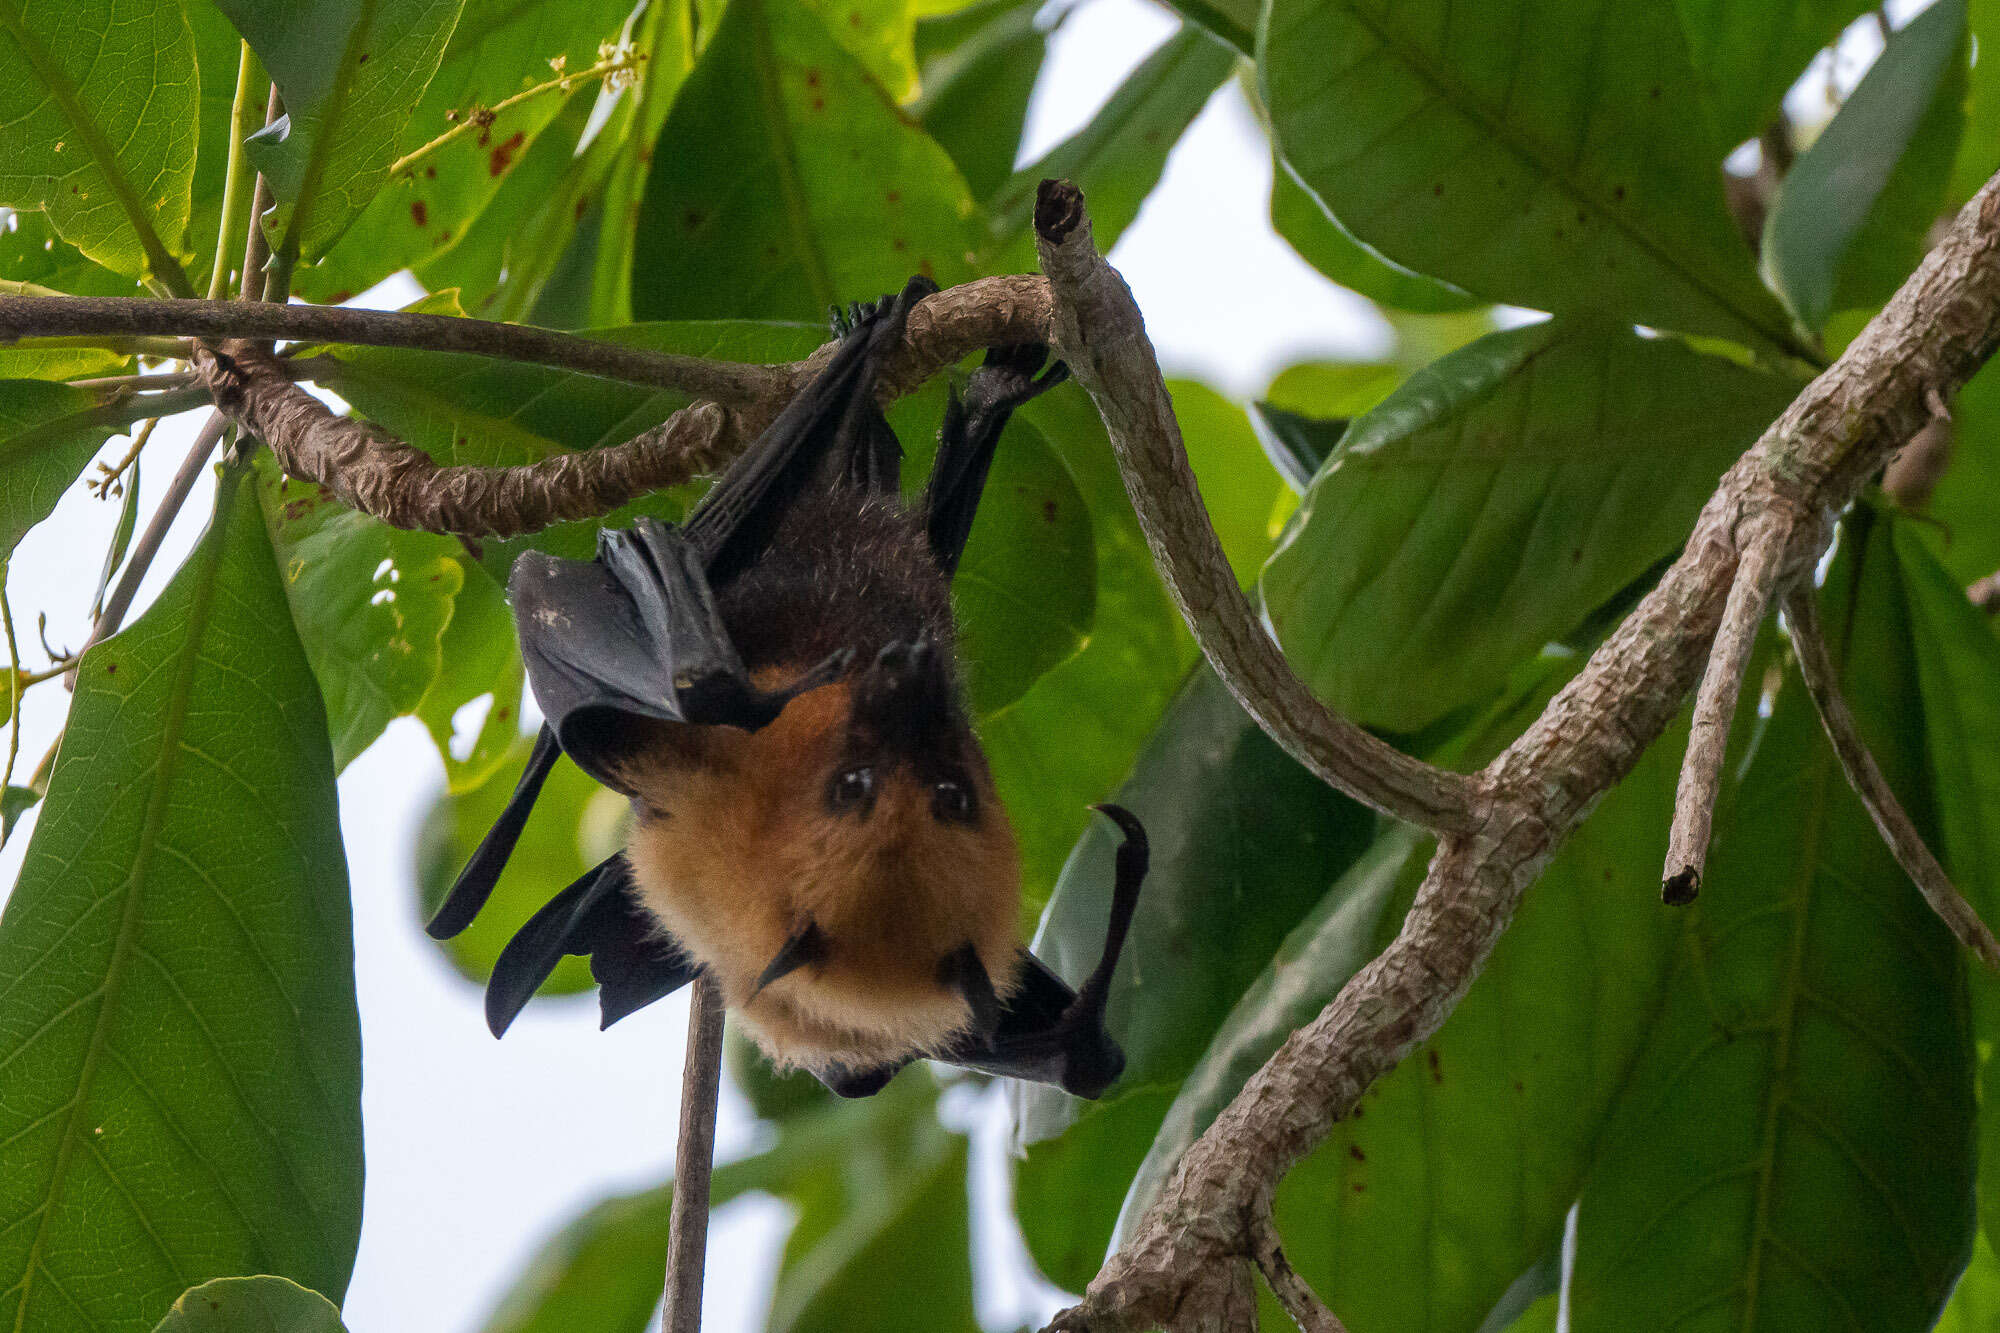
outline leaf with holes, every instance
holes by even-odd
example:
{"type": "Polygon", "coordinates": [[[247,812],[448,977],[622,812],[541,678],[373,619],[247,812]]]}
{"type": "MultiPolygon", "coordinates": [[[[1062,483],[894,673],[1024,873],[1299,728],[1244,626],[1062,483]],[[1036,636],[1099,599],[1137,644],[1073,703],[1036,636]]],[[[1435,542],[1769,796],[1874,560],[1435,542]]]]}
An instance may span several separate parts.
{"type": "MultiPolygon", "coordinates": [[[[1796,679],[1786,683],[1719,838],[1651,1034],[1605,1127],[1581,1205],[1568,1309],[1577,1332],[1677,1324],[1773,1328],[1929,1329],[1972,1246],[1975,1154],[1974,1053],[1958,949],[1892,857],[1844,778],[1796,679]]],[[[1936,822],[1921,733],[1908,720],[1924,716],[1911,615],[1885,517],[1858,510],[1820,595],[1845,694],[1888,782],[1928,837],[1936,822]]]]}
{"type": "Polygon", "coordinates": [[[1259,67],[1276,145],[1301,180],[1355,237],[1396,262],[1485,298],[1563,313],[1595,311],[1629,322],[1727,337],[1769,349],[1802,350],[1782,309],[1758,280],[1750,255],[1724,205],[1719,166],[1723,153],[1700,103],[1684,37],[1670,5],[1581,0],[1549,13],[1528,0],[1454,6],[1450,0],[1274,0],[1259,38],[1259,67]]]}
{"type": "Polygon", "coordinates": [[[1939,0],[1897,32],[1833,119],[1786,175],[1765,224],[1761,262],[1767,277],[1806,327],[1819,331],[1834,311],[1876,306],[1893,294],[1928,248],[1928,231],[1937,219],[1964,116],[1966,48],[1966,0],[1939,0]]]}
{"type": "Polygon", "coordinates": [[[278,207],[262,221],[275,254],[293,253],[306,262],[317,261],[382,190],[396,154],[398,135],[421,100],[458,21],[462,0],[317,0],[296,4],[271,4],[256,0],[215,0],[272,74],[287,115],[248,140],[249,158],[269,181],[278,207]]]}
{"type": "Polygon", "coordinates": [[[947,152],[902,115],[806,5],[771,0],[733,0],[676,100],[661,138],[674,149],[655,153],[641,208],[631,295],[634,313],[643,320],[745,317],[818,319],[834,303],[875,299],[920,271],[948,287],[973,276],[966,256],[976,247],[975,206],[947,152]]]}
{"type": "Polygon", "coordinates": [[[177,257],[185,244],[196,155],[197,83],[192,35],[180,0],[68,0],[64,3],[0,0],[0,203],[26,212],[42,210],[55,232],[90,259],[121,274],[150,276],[191,295],[177,257]]]}
{"type": "Polygon", "coordinates": [[[48,794],[0,927],[0,1060],[9,1092],[0,1109],[9,1166],[0,1176],[0,1321],[17,1330],[149,1331],[191,1282],[248,1272],[276,1273],[336,1297],[345,1291],[359,1233],[361,1191],[360,1060],[347,880],[324,714],[246,477],[225,471],[209,533],[142,619],[86,656],[48,794]]]}
{"type": "Polygon", "coordinates": [[[190,1289],[177,1301],[153,1333],[346,1333],[337,1308],[323,1296],[281,1277],[263,1276],[216,1279],[190,1289]]]}
{"type": "Polygon", "coordinates": [[[282,575],[293,618],[324,697],[338,771],[370,746],[391,720],[414,712],[441,670],[441,642],[464,578],[465,549],[455,538],[391,528],[328,497],[319,486],[284,476],[267,455],[256,460],[255,479],[259,503],[282,575]]]}
{"type": "Polygon", "coordinates": [[[1412,731],[1497,688],[1511,671],[1680,544],[1719,475],[1789,402],[1796,384],[1684,346],[1592,323],[1555,321],[1487,336],[1422,370],[1349,428],[1334,458],[1323,468],[1262,577],[1267,613],[1296,670],[1331,705],[1363,724],[1412,731]]]}

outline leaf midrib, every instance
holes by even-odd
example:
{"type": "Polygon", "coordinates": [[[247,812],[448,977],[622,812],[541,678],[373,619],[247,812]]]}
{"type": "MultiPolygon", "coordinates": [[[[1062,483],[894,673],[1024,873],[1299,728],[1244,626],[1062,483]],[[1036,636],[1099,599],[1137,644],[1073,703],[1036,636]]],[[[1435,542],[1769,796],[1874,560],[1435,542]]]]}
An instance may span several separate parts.
{"type": "Polygon", "coordinates": [[[1820,359],[1810,349],[1800,346],[1787,328],[1773,332],[1762,321],[1738,309],[1735,301],[1716,289],[1705,275],[1699,274],[1680,263],[1674,251],[1632,224],[1625,215],[1606,208],[1596,194],[1544,161],[1537,149],[1502,131],[1481,101],[1442,72],[1435,69],[1407,45],[1377,22],[1377,17],[1352,0],[1337,0],[1339,7],[1370,33],[1401,66],[1430,85],[1436,95],[1457,113],[1475,122],[1490,142],[1508,152],[1631,241],[1637,247],[1780,350],[1820,365],[1820,359]]]}
{"type": "Polygon", "coordinates": [[[75,87],[71,85],[45,48],[27,27],[16,2],[0,0],[0,26],[5,28],[80,137],[131,225],[156,277],[178,298],[193,298],[196,294],[185,272],[165,246],[97,122],[87,113],[75,87]]]}
{"type": "MultiPolygon", "coordinates": [[[[24,1333],[45,1241],[81,1132],[97,1067],[108,1044],[110,1030],[130,958],[136,950],[144,883],[157,848],[182,750],[181,742],[203,638],[210,616],[241,471],[227,468],[215,489],[215,519],[194,594],[161,732],[160,752],[132,870],[126,880],[126,898],[101,993],[101,1001],[58,1150],[49,1188],[23,1270],[14,1333],[24,1333]]],[[[84,660],[85,669],[105,651],[101,648],[84,660]]]]}
{"type": "Polygon", "coordinates": [[[756,76],[758,100],[762,106],[778,187],[784,202],[784,213],[813,293],[815,304],[821,307],[833,306],[840,298],[814,235],[795,151],[796,146],[786,119],[777,68],[778,60],[762,0],[740,0],[747,6],[752,30],[752,65],[756,76]]]}

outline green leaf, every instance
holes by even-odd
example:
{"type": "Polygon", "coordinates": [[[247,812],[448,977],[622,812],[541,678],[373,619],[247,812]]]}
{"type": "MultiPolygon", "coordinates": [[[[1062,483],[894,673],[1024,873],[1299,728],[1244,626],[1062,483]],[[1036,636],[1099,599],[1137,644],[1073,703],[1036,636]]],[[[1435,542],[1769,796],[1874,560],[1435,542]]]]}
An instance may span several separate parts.
{"type": "Polygon", "coordinates": [[[1204,28],[1219,39],[1228,43],[1247,56],[1253,53],[1260,8],[1256,0],[1173,0],[1171,7],[1185,19],[1204,28]]]}
{"type": "MultiPolygon", "coordinates": [[[[562,757],[552,771],[516,847],[481,914],[462,934],[436,944],[455,968],[470,981],[484,986],[502,949],[528,918],[570,883],[623,846],[626,802],[562,757]]],[[[414,870],[420,916],[427,920],[442,903],[450,887],[505,806],[526,764],[532,738],[516,734],[514,746],[488,782],[459,794],[441,793],[425,816],[417,837],[414,870]]],[[[565,955],[541,990],[546,995],[574,994],[595,989],[586,958],[565,955]]]]}
{"type": "MultiPolygon", "coordinates": [[[[2000,711],[1994,691],[2000,684],[2000,646],[1985,615],[1970,604],[1953,577],[1928,552],[1917,524],[1897,523],[1892,533],[1913,629],[1932,788],[1936,794],[1942,838],[1938,850],[1952,877],[1985,921],[2000,920],[2000,871],[1986,859],[2000,849],[2000,783],[1983,759],[2000,740],[2000,711]]],[[[1996,1068],[1990,1048],[2000,1029],[2000,983],[1985,968],[1969,967],[1978,1041],[1986,1050],[1979,1070],[1983,1105],[1989,1109],[2000,1092],[2000,1068],[1996,1068]]],[[[1988,1111],[1981,1118],[1981,1216],[1987,1241],[2000,1232],[2000,1117],[1988,1111]]]]}
{"type": "Polygon", "coordinates": [[[980,719],[979,731],[1022,853],[1024,905],[1033,921],[1091,813],[1087,810],[1126,776],[1134,757],[1175,694],[1197,653],[1159,579],[1123,488],[1101,421],[1081,390],[1066,384],[1028,405],[1019,415],[1040,429],[1059,452],[1090,509],[1097,573],[1096,623],[1084,649],[1040,678],[1028,692],[1005,709],[980,719]]]}
{"type": "MultiPolygon", "coordinates": [[[[1918,1330],[1930,1328],[1970,1250],[1973,1237],[1974,1108],[1972,1045],[1957,947],[1897,865],[1846,783],[1801,688],[1785,686],[1720,837],[1658,1015],[1604,1134],[1581,1202],[1569,1310],[1578,1333],[1699,1319],[1709,1326],[1918,1330]]],[[[1923,717],[1911,617],[1885,521],[1860,512],[1820,595],[1845,694],[1883,772],[1921,829],[1935,824],[1917,717],[1923,717]]]]}
{"type": "Polygon", "coordinates": [[[173,1306],[154,1333],[346,1333],[337,1308],[324,1297],[280,1276],[219,1278],[189,1289],[173,1306]]]}
{"type": "Polygon", "coordinates": [[[1350,428],[1335,458],[1323,469],[1263,576],[1268,615],[1293,664],[1316,692],[1358,723],[1412,731],[1495,689],[1510,671],[1680,544],[1718,476],[1789,402],[1796,384],[1662,339],[1588,323],[1556,321],[1489,335],[1419,373],[1350,428]]]}
{"type": "Polygon", "coordinates": [[[829,305],[894,292],[915,271],[949,286],[973,276],[965,256],[975,247],[974,205],[946,151],[904,118],[806,6],[767,0],[734,0],[670,112],[645,190],[635,251],[632,299],[635,314],[646,319],[736,316],[819,319],[829,305]]]}
{"type": "Polygon", "coordinates": [[[1089,201],[1093,237],[1101,250],[1108,251],[1160,179],[1168,154],[1234,67],[1238,53],[1199,28],[1187,24],[1152,53],[1124,81],[1088,124],[1029,166],[1020,169],[988,204],[990,220],[981,263],[989,271],[1027,270],[1037,267],[1032,222],[1037,189],[1044,178],[1064,178],[1081,188],[1089,201]]]}
{"type": "MultiPolygon", "coordinates": [[[[1477,1329],[1526,1269],[1560,1244],[1565,1217],[1592,1164],[1599,1131],[1647,1034],[1682,926],[1681,918],[1658,903],[1659,839],[1671,815],[1684,734],[1658,741],[1575,834],[1535,884],[1476,982],[1440,1032],[1370,1087],[1360,1107],[1282,1183],[1276,1205],[1290,1260],[1354,1329],[1477,1329]],[[1408,1308],[1411,1290],[1426,1292],[1420,1320],[1408,1308]],[[1343,1260],[1356,1252],[1374,1256],[1367,1266],[1343,1260]]],[[[1185,1092],[1149,1164],[1156,1175],[1172,1146],[1206,1124],[1285,1035],[1278,1023],[1309,1021],[1369,949],[1365,938],[1342,944],[1342,967],[1301,969],[1314,978],[1282,1005],[1246,998],[1210,1056],[1230,1055],[1198,1100],[1185,1092]]],[[[1399,925],[1403,900],[1375,922],[1385,935],[1399,925]]],[[[1279,987],[1289,965],[1281,954],[1279,987]]]]}
{"type": "Polygon", "coordinates": [[[86,655],[46,803],[0,925],[0,1059],[9,1093],[0,1110],[10,1169],[0,1176],[0,1319],[20,1330],[149,1330],[190,1282],[248,1272],[275,1273],[336,1297],[345,1291],[358,1239],[361,1194],[360,1059],[348,895],[331,760],[318,690],[296,637],[254,498],[233,468],[219,482],[215,518],[202,542],[144,618],[86,655]]]}
{"type": "Polygon", "coordinates": [[[1276,144],[1301,181],[1358,239],[1396,262],[1486,298],[1562,313],[1597,310],[1622,321],[1710,334],[1787,350],[1800,348],[1782,310],[1758,281],[1751,258],[1725,207],[1718,165],[1723,154],[1701,106],[1680,25],[1666,5],[1580,0],[1546,16],[1522,0],[1453,9],[1448,0],[1274,0],[1260,37],[1260,71],[1276,144]]]}
{"type": "Polygon", "coordinates": [[[1271,227],[1307,262],[1331,280],[1369,299],[1401,309],[1427,313],[1469,309],[1481,304],[1479,299],[1445,282],[1415,272],[1390,260],[1356,238],[1303,187],[1284,160],[1274,158],[1269,212],[1271,227]]]}
{"type": "MultiPolygon", "coordinates": [[[[1107,1020],[1127,1054],[1126,1070],[1111,1099],[1177,1083],[1199,1062],[1209,1039],[1291,930],[1374,838],[1375,815],[1332,790],[1285,754],[1246,714],[1212,672],[1202,668],[1180,694],[1115,798],[1145,822],[1153,851],[1145,898],[1112,989],[1107,1020]]],[[[1061,974],[1078,980],[1094,966],[1102,946],[1119,834],[1100,819],[1086,833],[1065,867],[1032,949],[1061,974]]],[[[1019,1142],[1032,1145],[1060,1133],[1076,1119],[1082,1104],[1051,1087],[1021,1083],[1011,1087],[1019,1142]]]]}
{"type": "Polygon", "coordinates": [[[2000,569],[2000,526],[1990,518],[2000,504],[2000,367],[1990,363],[1979,370],[1951,403],[1953,446],[1950,461],[1927,506],[1927,514],[1938,522],[1926,532],[1939,556],[1959,584],[1966,585],[2000,569]]]}
{"type": "MultiPolygon", "coordinates": [[[[572,73],[597,63],[599,45],[615,38],[631,7],[630,0],[577,0],[561,5],[521,5],[518,0],[467,0],[436,73],[413,108],[400,119],[391,157],[412,153],[470,118],[491,113],[491,122],[450,142],[380,183],[360,215],[319,266],[299,273],[295,284],[302,297],[338,302],[461,240],[546,128],[558,119],[570,95],[554,88],[498,112],[489,110],[506,99],[556,78],[553,60],[572,73]]],[[[576,89],[593,94],[602,84],[594,78],[576,89]]]]}
{"type": "Polygon", "coordinates": [[[464,582],[454,602],[451,618],[438,645],[440,669],[415,711],[431,735],[444,765],[449,793],[460,794],[482,786],[503,766],[518,738],[525,670],[518,652],[513,623],[501,587],[481,565],[467,564],[463,570],[464,582]],[[481,699],[490,699],[479,729],[467,740],[459,736],[458,717],[461,710],[481,699]]]}
{"type": "MultiPolygon", "coordinates": [[[[588,323],[600,327],[632,321],[631,280],[643,192],[653,156],[673,102],[695,60],[695,35],[690,0],[660,0],[642,13],[637,39],[649,57],[639,85],[623,99],[633,104],[600,130],[599,140],[616,148],[608,169],[592,159],[578,164],[586,174],[602,172],[604,179],[598,211],[600,220],[589,287],[588,323]]],[[[601,156],[598,142],[593,142],[586,156],[595,159],[601,156]]]]}
{"type": "Polygon", "coordinates": [[[1762,253],[1763,272],[1803,325],[1818,331],[1833,311],[1878,305],[1896,290],[1927,248],[1927,232],[1937,218],[1963,119],[1966,55],[1965,0],[1939,0],[1893,35],[1880,56],[1828,126],[1787,173],[1765,225],[1762,253]]]}
{"type": "Polygon", "coordinates": [[[192,35],[179,0],[84,0],[58,5],[0,1],[0,202],[24,211],[43,210],[55,232],[93,261],[124,275],[150,275],[184,296],[193,292],[173,252],[181,243],[190,216],[198,94],[192,35]]]}
{"type": "Polygon", "coordinates": [[[324,697],[337,771],[369,747],[392,719],[414,713],[440,671],[442,639],[464,578],[465,548],[454,538],[395,529],[330,499],[319,486],[286,477],[267,456],[257,459],[255,482],[261,510],[282,574],[292,617],[324,697]]]}
{"type": "Polygon", "coordinates": [[[104,398],[90,391],[37,380],[0,380],[0,557],[10,554],[28,530],[49,516],[64,493],[104,443],[121,428],[99,410],[104,398]]]}
{"type": "MultiPolygon", "coordinates": [[[[1063,462],[1032,423],[1018,417],[1010,421],[996,451],[978,512],[952,587],[968,676],[968,695],[975,714],[990,714],[1016,701],[1047,671],[1073,656],[1088,639],[1096,612],[1097,573],[1091,514],[1063,462]]],[[[904,398],[891,413],[891,423],[910,450],[902,471],[907,490],[920,489],[930,470],[944,396],[935,390],[904,398]]]]}
{"type": "MultiPolygon", "coordinates": [[[[130,357],[104,347],[43,347],[15,345],[0,347],[0,379],[41,379],[54,381],[123,372],[130,364],[130,357]]],[[[0,296],[54,296],[77,295],[30,283],[0,279],[0,296]]],[[[0,235],[4,235],[4,224],[0,224],[0,235]]]]}
{"type": "Polygon", "coordinates": [[[1987,1236],[1982,1232],[1976,1243],[1971,1262],[1959,1279],[1951,1299],[1934,1327],[1934,1333],[2000,1333],[2000,1259],[1996,1257],[1987,1236]]]}
{"type": "Polygon", "coordinates": [[[269,180],[278,207],[262,221],[275,254],[294,253],[307,262],[317,261],[384,188],[400,134],[423,97],[458,21],[462,0],[314,0],[282,5],[264,0],[215,0],[263,62],[284,100],[285,120],[250,137],[249,159],[269,180]]]}
{"type": "Polygon", "coordinates": [[[917,123],[951,155],[975,198],[988,198],[1008,179],[1016,159],[1030,99],[1047,53],[1047,35],[1037,24],[1038,0],[986,0],[953,13],[920,19],[915,28],[915,44],[923,93],[910,110],[917,123]]]}
{"type": "Polygon", "coordinates": [[[43,793],[27,786],[8,785],[0,793],[0,846],[4,844],[10,837],[22,815],[39,803],[43,797],[43,793]]]}
{"type": "Polygon", "coordinates": [[[1702,97],[1718,130],[1721,144],[1732,146],[1755,136],[1776,118],[1782,99],[1820,49],[1833,43],[1847,24],[1870,10],[1867,0],[1675,0],[1702,97]]]}
{"type": "Polygon", "coordinates": [[[918,75],[914,45],[915,14],[910,0],[803,0],[805,7],[816,14],[824,26],[894,104],[906,103],[918,92],[918,75]]]}
{"type": "Polygon", "coordinates": [[[1244,409],[1205,385],[1192,380],[1176,379],[1167,382],[1175,415],[1186,439],[1204,506],[1238,580],[1246,585],[1253,582],[1271,548],[1274,533],[1270,521],[1273,505],[1283,489],[1282,479],[1268,460],[1244,409]]]}
{"type": "Polygon", "coordinates": [[[2000,169],[2000,8],[1985,0],[1972,4],[1969,25],[1976,53],[1968,82],[1965,129],[1959,142],[1946,204],[1955,207],[1965,202],[2000,169]]]}

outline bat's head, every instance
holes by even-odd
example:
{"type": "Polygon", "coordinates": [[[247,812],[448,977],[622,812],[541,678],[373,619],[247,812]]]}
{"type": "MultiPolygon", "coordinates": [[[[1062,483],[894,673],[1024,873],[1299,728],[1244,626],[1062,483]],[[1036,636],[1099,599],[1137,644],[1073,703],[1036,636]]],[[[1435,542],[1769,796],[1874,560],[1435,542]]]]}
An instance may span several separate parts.
{"type": "Polygon", "coordinates": [[[636,772],[629,783],[640,815],[630,854],[642,899],[666,928],[710,970],[759,1042],[778,1062],[811,1068],[876,1066],[944,1045],[951,1036],[993,1021],[993,997],[1010,991],[1017,973],[1019,861],[1014,834],[962,705],[950,653],[920,641],[886,648],[837,683],[802,694],[760,731],[689,727],[656,779],[636,772]]]}

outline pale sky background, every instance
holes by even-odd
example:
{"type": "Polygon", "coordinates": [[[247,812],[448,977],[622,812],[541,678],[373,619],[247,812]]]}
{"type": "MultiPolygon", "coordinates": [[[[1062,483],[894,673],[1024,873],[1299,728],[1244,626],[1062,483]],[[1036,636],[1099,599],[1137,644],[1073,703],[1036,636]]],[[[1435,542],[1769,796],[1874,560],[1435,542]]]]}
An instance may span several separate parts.
{"type": "MultiPolygon", "coordinates": [[[[475,1333],[531,1254],[562,1224],[603,1196],[658,1184],[671,1165],[686,1016],[684,993],[599,1032],[594,996],[531,1004],[502,1043],[487,1036],[479,992],[454,973],[420,932],[411,864],[418,825],[443,779],[427,734],[405,718],[342,775],[339,792],[354,901],[368,1179],[361,1249],[344,1313],[352,1333],[475,1333]]],[[[1247,401],[1283,366],[1314,357],[1359,358],[1387,350],[1390,330],[1368,305],[1312,271],[1268,230],[1269,154],[1235,83],[1219,92],[1174,152],[1162,183],[1110,256],[1132,285],[1165,366],[1247,401]]],[[[1021,159],[1029,162],[1083,124],[1130,70],[1177,26],[1175,19],[1142,0],[1086,0],[1059,29],[1031,111],[1021,159]]],[[[43,660],[34,645],[36,612],[48,612],[48,642],[62,650],[87,638],[87,609],[118,506],[93,500],[79,483],[16,551],[8,585],[29,665],[43,660]]],[[[1019,1238],[1004,1212],[1003,1110],[993,1094],[954,1097],[946,1111],[975,1129],[974,1207],[981,1319],[995,1329],[1044,1320],[1061,1298],[1027,1272],[1019,1238]]],[[[750,1198],[721,1210],[712,1221],[704,1327],[717,1333],[761,1327],[788,1210],[770,1198],[750,1198]]],[[[30,771],[59,730],[67,698],[54,684],[30,692],[22,712],[22,772],[30,771]]],[[[145,583],[140,609],[166,584],[206,521],[210,483],[204,478],[145,583]]],[[[146,452],[144,490],[149,504],[177,466],[199,417],[163,425],[146,452]]],[[[725,1161],[756,1149],[756,1123],[725,1084],[717,1157],[725,1161]]],[[[1843,47],[1839,81],[1850,84],[1880,45],[1863,24],[1843,47]]],[[[0,882],[11,886],[29,837],[26,826],[0,852],[0,882]]],[[[371,295],[391,307],[415,294],[408,280],[371,295]]],[[[1793,94],[1801,111],[1817,96],[1812,72],[1793,94]]],[[[1920,4],[1894,6],[1899,21],[1920,4]]]]}

